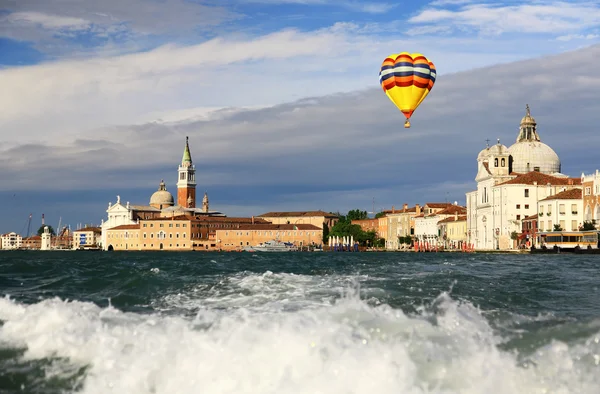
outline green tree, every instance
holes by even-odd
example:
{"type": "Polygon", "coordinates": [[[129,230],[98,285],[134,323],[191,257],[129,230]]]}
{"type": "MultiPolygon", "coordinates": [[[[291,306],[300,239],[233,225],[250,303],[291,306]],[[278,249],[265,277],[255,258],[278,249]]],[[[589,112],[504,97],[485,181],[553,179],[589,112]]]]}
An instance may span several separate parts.
{"type": "Polygon", "coordinates": [[[346,220],[350,221],[355,220],[363,220],[368,218],[368,214],[367,211],[362,211],[358,209],[353,209],[355,210],[350,210],[346,216],[346,220]]]}
{"type": "Polygon", "coordinates": [[[596,220],[594,219],[590,221],[584,221],[582,226],[581,231],[588,231],[595,230],[596,228],[596,220]]]}
{"type": "Polygon", "coordinates": [[[323,244],[327,244],[329,236],[329,227],[326,222],[325,224],[324,222],[323,227],[323,238],[322,240],[323,244]]]}
{"type": "MultiPolygon", "coordinates": [[[[44,227],[46,227],[46,225],[42,225],[37,231],[37,235],[41,236],[41,235],[44,231],[44,227]]],[[[48,225],[47,227],[48,227],[50,234],[55,235],[55,231],[52,226],[48,225]]]]}
{"type": "Polygon", "coordinates": [[[515,231],[514,230],[511,234],[511,239],[514,240],[518,240],[518,238],[519,234],[515,231]]]}
{"type": "Polygon", "coordinates": [[[378,212],[375,216],[375,218],[379,218],[385,216],[385,213],[383,212],[378,212]]]}

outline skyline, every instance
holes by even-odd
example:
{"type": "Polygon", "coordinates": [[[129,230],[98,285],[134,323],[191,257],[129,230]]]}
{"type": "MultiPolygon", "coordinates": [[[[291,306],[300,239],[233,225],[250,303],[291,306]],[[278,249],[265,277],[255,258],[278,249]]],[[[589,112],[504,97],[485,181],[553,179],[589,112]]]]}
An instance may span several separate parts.
{"type": "Polygon", "coordinates": [[[121,200],[144,205],[163,178],[169,191],[175,192],[176,173],[187,134],[197,171],[198,193],[208,191],[211,207],[230,216],[251,216],[274,210],[371,210],[374,197],[376,210],[428,202],[464,202],[466,193],[475,187],[476,157],[488,138],[512,145],[527,103],[538,123],[541,139],[559,153],[563,173],[573,176],[594,172],[598,166],[592,155],[599,118],[592,106],[600,80],[593,73],[594,59],[600,56],[597,32],[600,16],[599,3],[541,2],[528,6],[444,0],[399,7],[383,2],[331,2],[314,0],[220,2],[221,7],[172,0],[160,6],[158,2],[103,3],[112,23],[107,23],[89,1],[75,7],[60,7],[33,1],[0,12],[0,83],[9,93],[0,97],[1,158],[0,199],[3,208],[0,232],[19,231],[33,213],[32,225],[44,212],[47,222],[55,226],[60,215],[63,223],[100,222],[109,201],[121,200]],[[378,68],[386,55],[403,50],[422,52],[436,64],[439,77],[430,95],[411,118],[412,129],[403,129],[404,118],[378,87],[378,68]],[[564,133],[585,143],[566,146],[564,133]],[[166,12],[162,25],[151,17],[161,10],[166,12]],[[211,19],[194,27],[198,13],[211,19]],[[505,19],[490,17],[500,12],[509,13],[505,19]],[[565,69],[571,76],[565,84],[565,69]]]}

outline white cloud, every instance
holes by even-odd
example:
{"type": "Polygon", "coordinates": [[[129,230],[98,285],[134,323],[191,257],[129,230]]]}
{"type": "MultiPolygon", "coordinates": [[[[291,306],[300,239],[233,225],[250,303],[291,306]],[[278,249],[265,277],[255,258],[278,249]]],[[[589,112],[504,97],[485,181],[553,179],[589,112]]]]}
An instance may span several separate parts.
{"type": "Polygon", "coordinates": [[[556,40],[561,41],[582,40],[591,40],[595,39],[599,37],[599,35],[595,34],[584,34],[586,35],[580,34],[567,34],[569,35],[565,35],[557,37],[556,40]]]}
{"type": "MultiPolygon", "coordinates": [[[[106,202],[117,194],[132,202],[145,203],[161,179],[165,179],[169,190],[175,192],[176,167],[181,157],[185,135],[189,135],[200,190],[208,190],[212,207],[232,216],[258,214],[274,209],[317,209],[346,211],[358,207],[369,210],[374,196],[379,207],[429,201],[464,201],[464,193],[474,185],[476,155],[485,145],[485,138],[499,139],[508,146],[516,139],[518,123],[523,115],[525,103],[529,103],[537,121],[542,141],[554,148],[562,160],[563,172],[574,176],[595,171],[598,164],[592,149],[600,143],[597,127],[600,122],[597,105],[600,82],[594,67],[600,54],[600,46],[592,46],[578,52],[514,63],[440,77],[430,95],[413,117],[411,129],[403,129],[403,117],[378,87],[342,94],[309,98],[257,109],[230,109],[211,113],[205,108],[191,109],[190,115],[199,115],[189,122],[180,120],[186,113],[172,114],[168,122],[104,127],[89,133],[82,132],[67,142],[56,138],[48,143],[0,145],[0,192],[28,195],[38,192],[63,191],[64,196],[84,190],[103,202],[90,212],[89,202],[77,197],[90,215],[77,221],[102,217],[106,202]],[[572,141],[586,141],[585,145],[564,143],[566,132],[572,141]],[[563,83],[565,68],[572,74],[568,84],[563,83]],[[535,73],[520,72],[534,67],[535,73]]],[[[23,205],[14,222],[20,223],[33,208],[23,205]]],[[[77,202],[71,201],[69,210],[84,212],[77,202]]],[[[18,134],[25,137],[27,130],[18,134]]]]}
{"type": "Polygon", "coordinates": [[[408,20],[415,24],[432,24],[441,25],[446,24],[455,28],[465,27],[485,33],[497,34],[506,33],[545,33],[558,34],[566,32],[579,32],[589,28],[597,27],[600,23],[600,8],[597,3],[587,2],[573,3],[554,1],[541,1],[533,3],[513,6],[500,4],[467,4],[456,10],[428,8],[408,20]]]}
{"type": "MultiPolygon", "coordinates": [[[[513,41],[488,41],[477,39],[438,38],[434,40],[397,37],[383,40],[369,32],[373,27],[339,23],[330,28],[311,32],[288,30],[259,37],[233,36],[214,39],[197,45],[187,46],[167,45],[148,52],[80,60],[66,60],[31,66],[0,69],[0,83],[4,93],[0,98],[0,127],[6,144],[13,146],[29,142],[51,142],[60,144],[87,135],[88,131],[99,127],[122,124],[133,124],[162,117],[166,113],[189,108],[262,107],[295,100],[304,97],[325,95],[334,92],[346,92],[378,85],[377,75],[382,59],[399,48],[417,48],[434,60],[441,76],[448,73],[532,56],[532,42],[520,37],[519,42],[525,51],[516,54],[513,41]]],[[[535,44],[536,53],[550,53],[557,50],[552,42],[535,44]]]]}
{"type": "Polygon", "coordinates": [[[241,0],[245,3],[272,4],[297,4],[315,6],[333,6],[373,14],[379,14],[384,13],[398,6],[392,2],[377,2],[354,0],[347,1],[339,0],[241,0]]]}
{"type": "MultiPolygon", "coordinates": [[[[439,78],[431,95],[414,116],[412,129],[402,129],[403,119],[379,88],[301,100],[266,108],[224,111],[212,116],[206,114],[191,121],[171,123],[150,123],[133,126],[105,127],[92,133],[82,133],[72,141],[55,140],[49,144],[40,143],[2,148],[0,166],[8,170],[0,174],[0,184],[12,190],[35,188],[105,188],[106,184],[98,180],[111,173],[111,187],[153,187],[157,174],[148,168],[174,168],[180,156],[185,134],[191,137],[193,156],[199,169],[199,183],[205,185],[235,185],[241,189],[262,184],[282,185],[307,184],[325,190],[333,186],[350,189],[373,182],[379,185],[390,182],[390,174],[402,174],[403,182],[420,180],[427,183],[451,179],[461,182],[465,177],[461,162],[470,169],[475,156],[487,138],[509,141],[516,137],[516,130],[525,103],[529,103],[539,124],[542,139],[561,154],[564,129],[574,130],[591,146],[600,142],[595,126],[600,119],[594,105],[600,85],[600,78],[594,74],[593,65],[600,54],[600,45],[572,54],[533,60],[439,78]],[[576,76],[566,85],[561,77],[565,68],[576,76]],[[523,74],[518,71],[535,66],[535,74],[523,74]],[[129,174],[141,172],[132,179],[129,174]]],[[[574,172],[593,170],[576,163],[574,172]]],[[[571,138],[577,138],[573,130],[571,138]]]]}
{"type": "Polygon", "coordinates": [[[5,21],[8,23],[25,24],[35,24],[47,29],[75,29],[79,30],[89,28],[90,24],[90,21],[81,18],[77,18],[54,15],[37,12],[16,12],[7,15],[5,21]]]}

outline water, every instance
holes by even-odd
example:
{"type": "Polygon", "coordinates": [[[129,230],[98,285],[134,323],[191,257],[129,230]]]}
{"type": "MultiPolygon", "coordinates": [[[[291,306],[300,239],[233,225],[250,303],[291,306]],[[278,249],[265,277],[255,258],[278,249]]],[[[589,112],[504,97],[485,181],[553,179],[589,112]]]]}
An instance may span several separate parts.
{"type": "Polygon", "coordinates": [[[5,393],[293,393],[492,393],[497,394],[598,393],[600,383],[600,263],[598,256],[376,253],[287,253],[280,254],[206,253],[1,252],[0,257],[0,359],[0,392],[5,393]]]}

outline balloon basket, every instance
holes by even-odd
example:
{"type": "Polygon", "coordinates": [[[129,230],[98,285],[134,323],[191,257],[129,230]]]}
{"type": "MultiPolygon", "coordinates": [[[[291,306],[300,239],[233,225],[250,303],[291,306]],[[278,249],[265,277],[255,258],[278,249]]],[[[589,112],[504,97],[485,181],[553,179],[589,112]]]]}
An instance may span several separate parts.
{"type": "Polygon", "coordinates": [[[404,128],[410,128],[411,126],[410,122],[408,121],[410,120],[406,120],[404,124],[404,128]]]}

